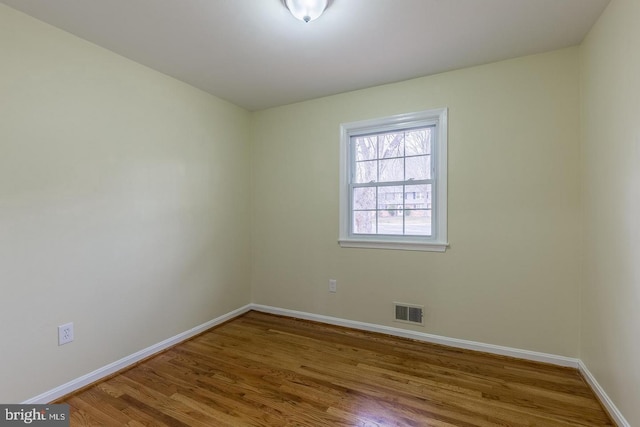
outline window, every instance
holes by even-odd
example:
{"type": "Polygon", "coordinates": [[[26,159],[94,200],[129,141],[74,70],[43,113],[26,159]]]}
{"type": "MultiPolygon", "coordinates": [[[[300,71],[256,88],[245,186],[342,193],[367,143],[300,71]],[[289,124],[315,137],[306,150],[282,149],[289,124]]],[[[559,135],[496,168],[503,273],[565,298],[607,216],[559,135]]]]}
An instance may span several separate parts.
{"type": "Polygon", "coordinates": [[[344,124],[341,125],[340,182],[340,229],[339,244],[344,247],[353,247],[437,251],[444,251],[447,246],[447,109],[439,109],[344,124]]]}

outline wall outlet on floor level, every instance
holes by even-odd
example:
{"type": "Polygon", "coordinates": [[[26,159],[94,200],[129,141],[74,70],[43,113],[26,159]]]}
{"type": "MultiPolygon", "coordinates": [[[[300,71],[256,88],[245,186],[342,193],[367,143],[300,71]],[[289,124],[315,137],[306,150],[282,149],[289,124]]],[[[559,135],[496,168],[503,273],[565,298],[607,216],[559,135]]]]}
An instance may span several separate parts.
{"type": "Polygon", "coordinates": [[[330,279],[329,282],[329,292],[335,293],[336,291],[337,293],[337,281],[334,279],[330,279]]]}
{"type": "Polygon", "coordinates": [[[58,345],[60,346],[72,342],[74,339],[74,327],[72,322],[62,325],[58,326],[58,345]]]}

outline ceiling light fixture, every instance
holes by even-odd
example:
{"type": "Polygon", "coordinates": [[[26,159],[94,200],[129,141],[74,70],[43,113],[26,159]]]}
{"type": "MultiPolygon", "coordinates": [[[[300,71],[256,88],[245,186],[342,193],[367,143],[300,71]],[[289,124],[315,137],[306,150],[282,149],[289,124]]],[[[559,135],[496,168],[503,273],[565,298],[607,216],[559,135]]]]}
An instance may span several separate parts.
{"type": "Polygon", "coordinates": [[[286,6],[294,17],[305,22],[309,22],[318,18],[328,6],[328,0],[283,0],[286,6]]]}

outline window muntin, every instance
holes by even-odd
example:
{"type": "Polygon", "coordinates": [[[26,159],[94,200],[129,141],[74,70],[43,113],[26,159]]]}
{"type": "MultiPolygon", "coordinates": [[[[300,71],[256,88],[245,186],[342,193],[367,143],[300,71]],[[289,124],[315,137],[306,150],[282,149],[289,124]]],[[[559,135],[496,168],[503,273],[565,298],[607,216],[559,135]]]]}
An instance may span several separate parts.
{"type": "Polygon", "coordinates": [[[439,109],[341,125],[340,218],[340,245],[344,247],[360,247],[444,251],[447,245],[446,206],[447,109],[439,109]]]}

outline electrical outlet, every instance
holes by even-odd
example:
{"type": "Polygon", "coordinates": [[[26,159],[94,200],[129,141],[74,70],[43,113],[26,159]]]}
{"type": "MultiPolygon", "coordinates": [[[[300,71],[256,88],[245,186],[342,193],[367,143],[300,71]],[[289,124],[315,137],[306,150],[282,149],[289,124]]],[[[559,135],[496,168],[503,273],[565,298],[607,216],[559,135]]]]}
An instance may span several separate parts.
{"type": "Polygon", "coordinates": [[[336,291],[337,293],[337,281],[334,279],[330,279],[329,282],[329,292],[335,293],[336,291]]]}
{"type": "Polygon", "coordinates": [[[74,327],[73,322],[58,326],[58,345],[60,346],[72,342],[74,339],[74,327]]]}

